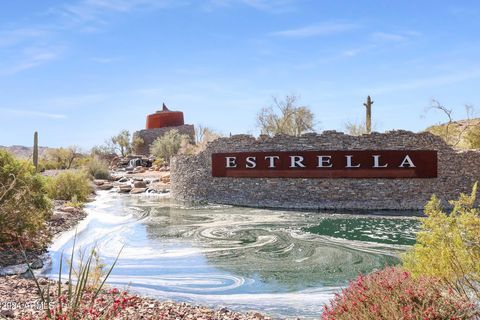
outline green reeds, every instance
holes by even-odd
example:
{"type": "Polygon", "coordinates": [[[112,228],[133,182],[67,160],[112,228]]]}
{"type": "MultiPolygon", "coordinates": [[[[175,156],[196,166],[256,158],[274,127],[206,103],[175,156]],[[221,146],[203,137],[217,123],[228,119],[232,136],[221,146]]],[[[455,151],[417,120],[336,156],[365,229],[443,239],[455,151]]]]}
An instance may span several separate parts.
{"type": "MultiPolygon", "coordinates": [[[[59,264],[59,270],[57,288],[57,295],[56,300],[58,304],[55,310],[55,317],[62,315],[66,316],[70,319],[76,319],[79,310],[87,306],[92,307],[97,297],[100,293],[106,281],[110,275],[118,260],[123,247],[120,250],[98,288],[91,288],[88,286],[89,280],[92,270],[92,261],[96,253],[93,248],[84,262],[85,254],[80,254],[80,261],[77,266],[79,271],[75,272],[73,260],[75,255],[75,249],[77,235],[75,232],[70,258],[68,281],[67,296],[62,300],[62,270],[64,253],[62,251],[59,264]],[[91,297],[89,302],[85,297],[93,292],[95,292],[91,297]],[[73,284],[72,277],[75,273],[76,278],[76,285],[73,284]]],[[[22,246],[22,252],[30,273],[37,287],[39,296],[44,306],[46,313],[46,319],[54,319],[50,306],[51,301],[50,294],[50,283],[47,284],[46,290],[42,290],[39,282],[33,271],[25,253],[25,251],[22,246]]]]}

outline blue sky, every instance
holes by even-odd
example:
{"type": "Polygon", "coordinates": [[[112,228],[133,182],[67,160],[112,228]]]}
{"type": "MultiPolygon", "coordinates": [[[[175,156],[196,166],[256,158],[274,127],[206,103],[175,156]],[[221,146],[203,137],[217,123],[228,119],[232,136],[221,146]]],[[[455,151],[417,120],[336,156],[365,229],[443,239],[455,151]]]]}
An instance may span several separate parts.
{"type": "Polygon", "coordinates": [[[301,96],[300,103],[308,106],[315,112],[319,130],[342,130],[346,121],[361,121],[364,116],[363,102],[369,93],[375,101],[373,114],[377,131],[400,129],[418,131],[443,119],[441,114],[431,111],[424,115],[433,97],[454,110],[454,116],[459,119],[465,117],[464,104],[480,105],[480,4],[476,1],[383,1],[257,0],[80,0],[76,1],[20,0],[1,2],[0,10],[0,145],[31,145],[34,130],[39,130],[40,145],[57,146],[79,145],[84,148],[99,144],[124,128],[133,131],[144,128],[146,115],[155,111],[165,102],[171,109],[184,111],[186,123],[206,125],[224,133],[258,133],[254,117],[262,107],[270,104],[273,97],[293,93],[301,96]]]}

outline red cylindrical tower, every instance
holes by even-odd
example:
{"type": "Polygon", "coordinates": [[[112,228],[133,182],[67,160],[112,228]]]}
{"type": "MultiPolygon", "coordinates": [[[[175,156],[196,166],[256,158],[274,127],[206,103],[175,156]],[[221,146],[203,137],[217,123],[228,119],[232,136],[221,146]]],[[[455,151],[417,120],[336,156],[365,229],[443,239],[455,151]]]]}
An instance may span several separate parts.
{"type": "Polygon", "coordinates": [[[183,112],[177,111],[171,111],[167,108],[165,104],[163,104],[162,110],[155,113],[147,116],[146,129],[160,128],[169,127],[174,127],[184,125],[184,119],[183,112]]]}

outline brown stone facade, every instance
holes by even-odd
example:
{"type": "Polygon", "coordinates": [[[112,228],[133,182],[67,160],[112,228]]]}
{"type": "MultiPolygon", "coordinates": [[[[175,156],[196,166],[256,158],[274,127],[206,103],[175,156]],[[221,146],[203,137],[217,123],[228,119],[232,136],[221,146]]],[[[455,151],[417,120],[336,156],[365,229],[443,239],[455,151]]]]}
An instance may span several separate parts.
{"type": "Polygon", "coordinates": [[[189,202],[203,202],[244,206],[318,210],[325,209],[409,210],[420,210],[434,193],[446,204],[448,199],[456,199],[461,192],[469,193],[474,182],[480,180],[480,151],[456,151],[444,143],[442,139],[429,133],[416,133],[399,130],[385,133],[375,133],[356,137],[333,131],[326,131],[321,134],[306,134],[300,137],[283,136],[254,138],[248,135],[236,135],[229,138],[220,138],[209,144],[204,152],[194,156],[175,156],[171,164],[172,196],[177,200],[189,202]],[[253,178],[213,177],[211,170],[212,154],[234,152],[303,151],[327,151],[330,150],[435,150],[438,154],[438,177],[425,179],[417,178],[389,179],[381,178],[370,179],[354,178],[324,179],[320,178],[253,178]]]}
{"type": "Polygon", "coordinates": [[[180,134],[184,134],[189,136],[194,142],[195,135],[195,131],[194,126],[189,124],[179,126],[159,128],[147,129],[142,130],[134,132],[133,137],[138,137],[142,138],[144,142],[142,146],[134,152],[141,155],[149,155],[150,147],[154,140],[163,135],[167,132],[171,130],[178,130],[180,134]]]}

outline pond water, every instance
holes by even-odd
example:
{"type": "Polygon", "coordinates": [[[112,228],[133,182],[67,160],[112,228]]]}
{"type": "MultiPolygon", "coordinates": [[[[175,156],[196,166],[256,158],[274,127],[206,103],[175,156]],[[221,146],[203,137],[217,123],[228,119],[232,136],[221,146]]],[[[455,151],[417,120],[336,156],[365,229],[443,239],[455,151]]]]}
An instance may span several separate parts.
{"type": "MultiPolygon", "coordinates": [[[[351,214],[302,212],[217,206],[185,207],[171,202],[167,198],[122,195],[112,192],[101,192],[95,201],[86,205],[88,216],[78,227],[76,245],[84,250],[96,246],[104,262],[109,266],[123,246],[119,260],[107,282],[120,288],[127,287],[132,291],[158,298],[189,302],[217,307],[224,306],[240,311],[255,310],[277,317],[291,317],[318,318],[325,303],[337,292],[360,273],[367,273],[385,266],[398,263],[398,254],[414,243],[418,222],[416,218],[355,215],[351,214]]],[[[63,234],[54,241],[49,251],[51,262],[42,272],[52,277],[58,277],[59,262],[61,251],[68,257],[73,244],[74,230],[63,234]]],[[[64,263],[63,275],[67,275],[68,266],[64,263]]]]}

